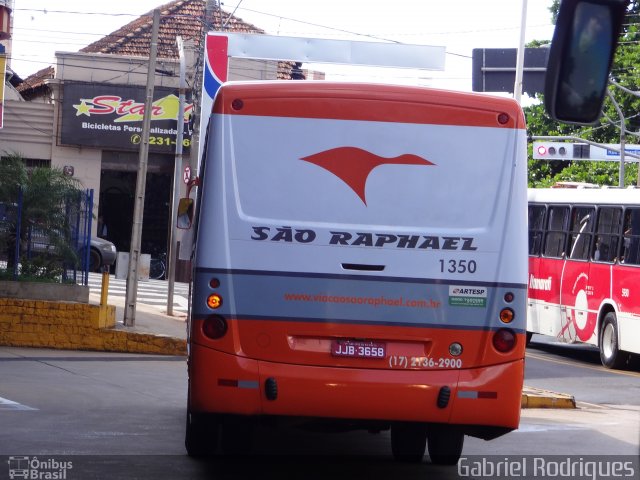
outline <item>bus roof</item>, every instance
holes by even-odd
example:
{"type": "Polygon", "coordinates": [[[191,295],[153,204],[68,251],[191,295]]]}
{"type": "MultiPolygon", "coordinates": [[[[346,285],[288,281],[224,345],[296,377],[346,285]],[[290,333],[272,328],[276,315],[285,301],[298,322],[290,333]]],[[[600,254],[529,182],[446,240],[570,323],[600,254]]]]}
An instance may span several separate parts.
{"type": "Polygon", "coordinates": [[[424,124],[459,125],[465,126],[525,129],[524,117],[520,106],[513,99],[476,93],[460,92],[413,86],[321,81],[255,81],[251,82],[227,82],[220,89],[213,104],[213,113],[232,115],[275,116],[280,117],[319,118],[424,124]],[[347,101],[350,108],[341,108],[347,101]],[[312,99],[319,100],[311,104],[312,99]]]}
{"type": "Polygon", "coordinates": [[[529,188],[528,191],[528,202],[547,203],[584,204],[597,205],[606,204],[635,205],[640,205],[640,189],[634,188],[628,188],[624,189],[616,188],[578,189],[556,188],[534,189],[529,188]]]}

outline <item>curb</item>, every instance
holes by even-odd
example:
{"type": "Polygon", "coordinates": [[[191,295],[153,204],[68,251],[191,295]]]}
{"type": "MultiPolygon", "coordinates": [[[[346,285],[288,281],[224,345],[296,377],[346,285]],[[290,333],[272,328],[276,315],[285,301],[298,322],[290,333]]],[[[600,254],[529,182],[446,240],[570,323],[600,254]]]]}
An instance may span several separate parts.
{"type": "Polygon", "coordinates": [[[546,390],[525,386],[523,389],[521,404],[521,408],[542,408],[565,409],[572,409],[577,408],[575,398],[571,395],[562,393],[558,393],[546,390]]]}

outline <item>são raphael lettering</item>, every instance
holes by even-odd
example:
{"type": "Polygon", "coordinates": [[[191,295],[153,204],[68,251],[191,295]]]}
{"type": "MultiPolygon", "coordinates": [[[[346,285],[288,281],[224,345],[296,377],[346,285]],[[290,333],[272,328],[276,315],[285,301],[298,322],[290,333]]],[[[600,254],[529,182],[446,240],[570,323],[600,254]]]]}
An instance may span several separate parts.
{"type": "MultiPolygon", "coordinates": [[[[391,247],[409,249],[473,251],[477,250],[472,237],[414,235],[397,235],[385,233],[352,232],[340,231],[330,231],[329,236],[318,241],[329,245],[342,246],[380,247],[391,247]]],[[[279,227],[253,226],[252,240],[297,243],[313,243],[319,236],[315,231],[308,229],[297,229],[286,226],[279,227]]]]}

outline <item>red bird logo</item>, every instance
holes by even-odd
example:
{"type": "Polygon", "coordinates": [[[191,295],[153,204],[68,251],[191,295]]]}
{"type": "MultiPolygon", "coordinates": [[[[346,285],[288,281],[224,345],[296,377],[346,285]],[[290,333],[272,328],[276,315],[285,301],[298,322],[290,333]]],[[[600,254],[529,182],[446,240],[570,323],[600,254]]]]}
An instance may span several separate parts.
{"type": "Polygon", "coordinates": [[[362,149],[354,147],[339,147],[301,158],[301,159],[319,166],[334,174],[350,187],[366,205],[365,191],[366,183],[370,173],[377,167],[381,165],[435,165],[434,163],[416,155],[406,154],[390,158],[382,157],[362,149]]]}

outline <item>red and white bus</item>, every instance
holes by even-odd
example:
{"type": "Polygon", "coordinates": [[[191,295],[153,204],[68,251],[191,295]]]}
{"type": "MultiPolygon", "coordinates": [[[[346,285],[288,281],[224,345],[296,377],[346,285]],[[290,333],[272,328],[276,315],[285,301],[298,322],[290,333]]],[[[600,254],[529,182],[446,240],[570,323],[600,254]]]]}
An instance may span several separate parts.
{"type": "Polygon", "coordinates": [[[530,189],[528,193],[529,211],[529,291],[527,332],[552,336],[563,342],[582,342],[598,346],[603,365],[610,368],[619,368],[625,365],[631,353],[640,353],[640,191],[636,189],[606,189],[530,189]]]}
{"type": "MultiPolygon", "coordinates": [[[[189,455],[202,455],[215,448],[219,429],[223,452],[249,446],[248,425],[257,420],[297,422],[327,429],[363,428],[372,431],[391,429],[391,450],[397,459],[421,461],[426,447],[433,463],[456,463],[461,454],[465,434],[490,440],[519,427],[526,328],[526,133],[522,108],[512,99],[415,87],[305,81],[225,83],[216,94],[200,171],[195,223],[196,231],[189,337],[189,381],[186,444],[189,455]]],[[[179,211],[189,214],[189,200],[184,198],[179,211]]]]}

